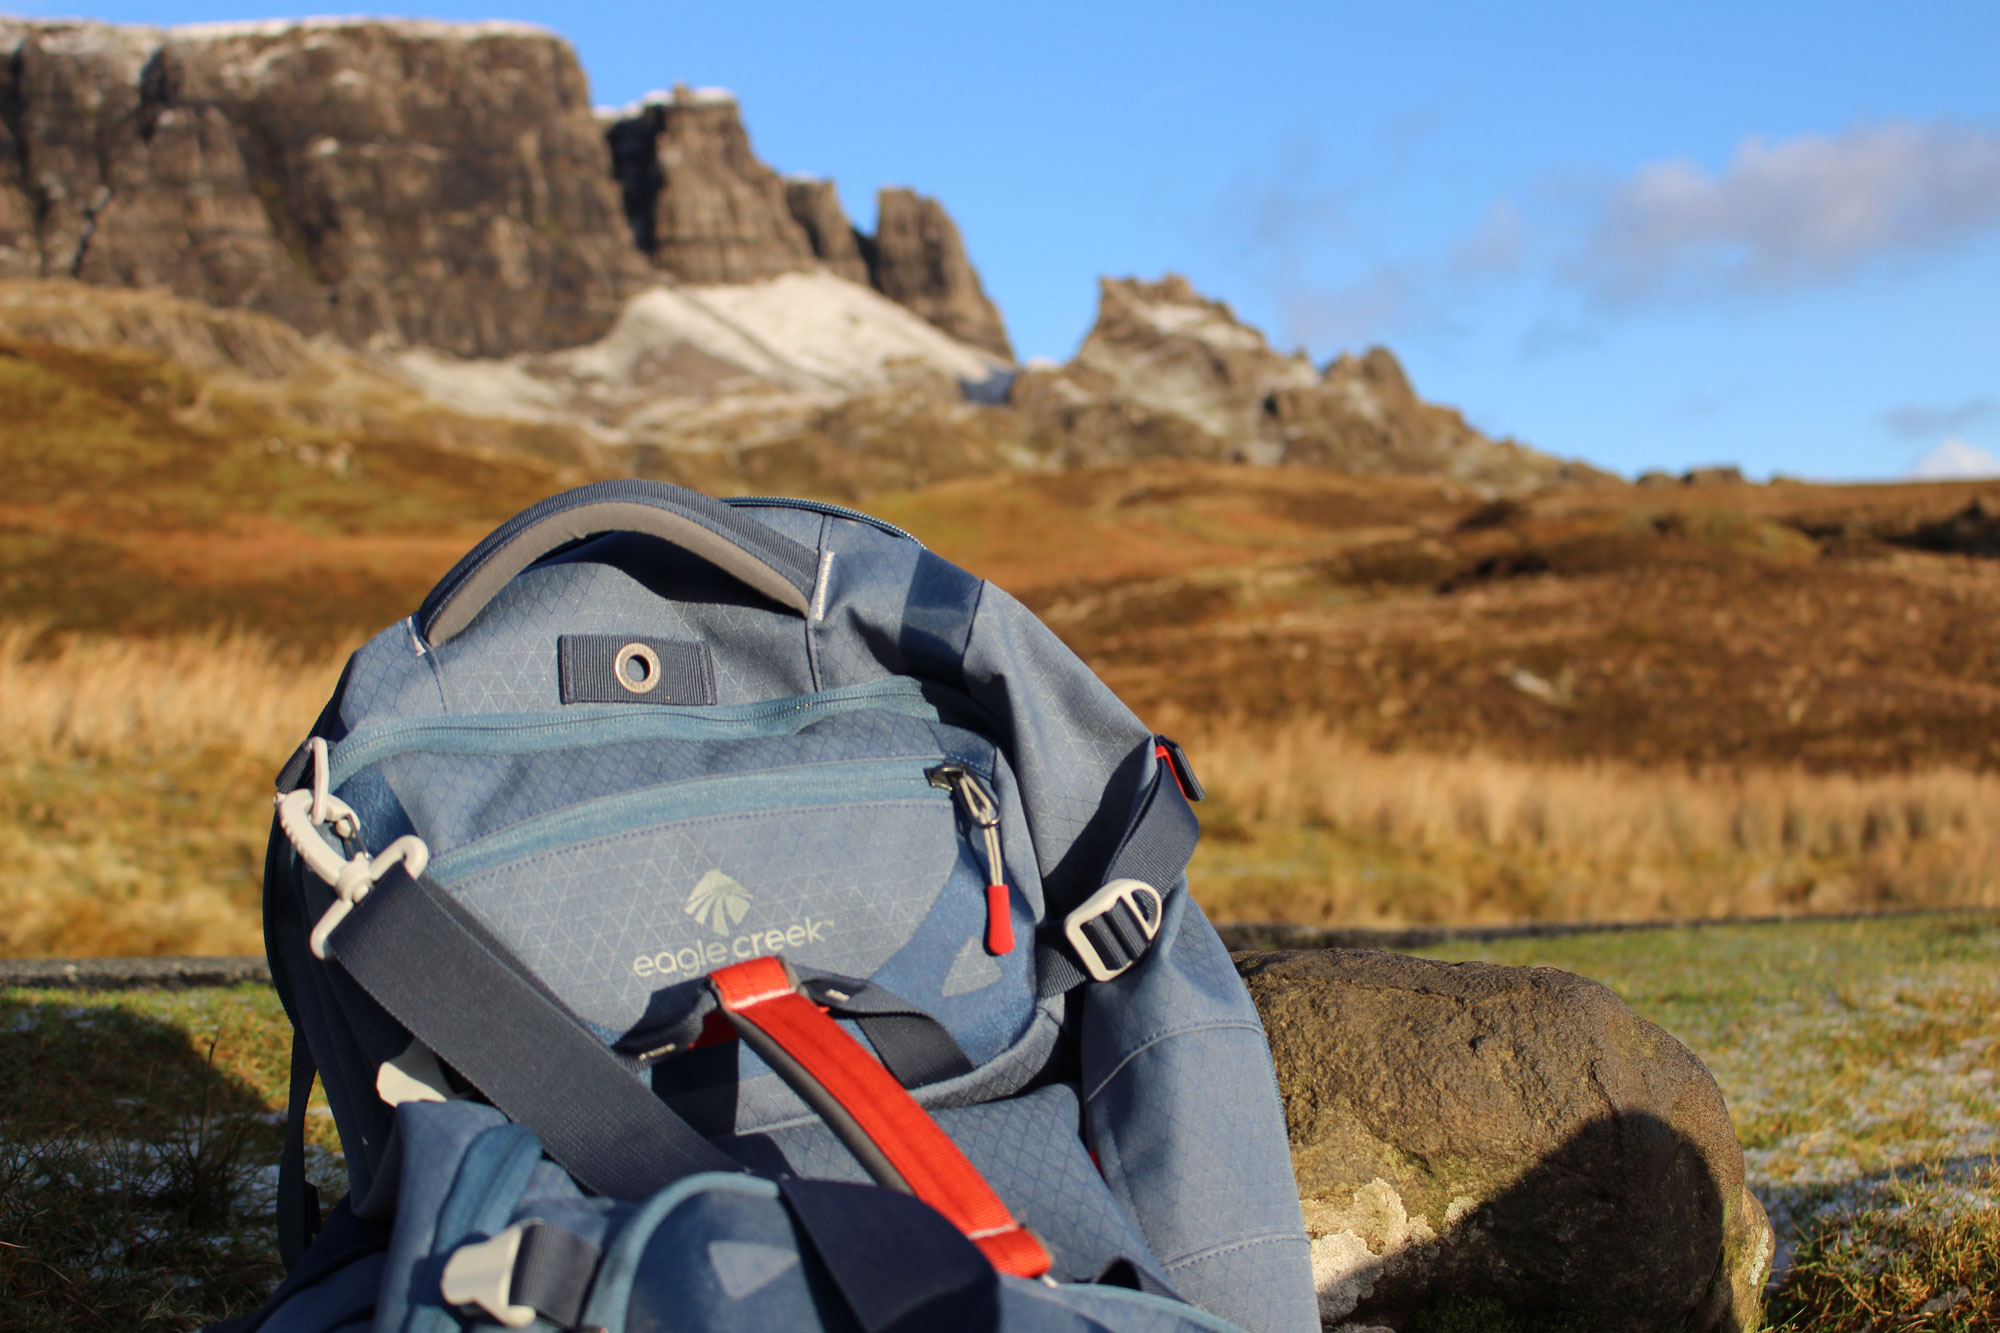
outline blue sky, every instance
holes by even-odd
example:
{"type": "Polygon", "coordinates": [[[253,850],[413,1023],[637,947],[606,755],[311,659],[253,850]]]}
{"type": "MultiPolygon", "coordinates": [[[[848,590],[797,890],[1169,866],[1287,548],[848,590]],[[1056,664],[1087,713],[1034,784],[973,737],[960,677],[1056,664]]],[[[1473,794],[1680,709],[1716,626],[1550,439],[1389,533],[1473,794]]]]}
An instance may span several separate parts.
{"type": "MultiPolygon", "coordinates": [[[[1942,447],[1961,460],[2000,455],[2000,4],[1960,3],[1373,5],[1181,4],[573,5],[431,3],[424,17],[508,17],[545,24],[575,43],[601,105],[683,81],[735,89],[759,153],[780,170],[831,176],[864,227],[880,184],[910,184],[946,202],[1024,356],[1068,357],[1092,321],[1098,275],[1183,273],[1285,347],[1303,346],[1318,360],[1379,341],[1396,350],[1425,396],[1460,406],[1480,428],[1623,471],[1733,460],[1756,476],[1896,477],[1942,447]]],[[[12,12],[162,24],[283,14],[240,4],[11,3],[12,12]]]]}

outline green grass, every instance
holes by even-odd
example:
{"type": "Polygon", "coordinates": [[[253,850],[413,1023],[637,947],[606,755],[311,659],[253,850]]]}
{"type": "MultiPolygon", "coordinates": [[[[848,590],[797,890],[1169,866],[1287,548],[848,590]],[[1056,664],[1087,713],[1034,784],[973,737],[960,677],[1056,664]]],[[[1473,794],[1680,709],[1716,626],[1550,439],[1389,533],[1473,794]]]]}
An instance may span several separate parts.
{"type": "Polygon", "coordinates": [[[1972,916],[1653,931],[1465,944],[1429,951],[1435,957],[1558,967],[1602,980],[1700,1055],[1717,1077],[1744,1148],[1749,1183],[1772,1215],[1785,1276],[1771,1298],[1771,1328],[1805,1333],[1974,1330],[2000,1326],[2000,1072],[2000,919],[1972,916]]]}
{"type": "MultiPolygon", "coordinates": [[[[249,986],[181,992],[84,993],[19,990],[0,994],[0,1327],[11,1331],[184,1329],[258,1306],[280,1275],[270,1236],[289,1030],[273,991],[249,986]]],[[[309,1124],[311,1175],[337,1195],[340,1174],[330,1122],[317,1099],[309,1124]]]]}
{"type": "MultiPolygon", "coordinates": [[[[1791,1269],[1772,1296],[1771,1327],[1792,1333],[1945,1332],[1992,1327],[2000,1317],[2000,1175],[1990,1157],[2000,1139],[2000,920],[1972,916],[1619,933],[1457,945],[1428,952],[1438,957],[1561,967],[1603,980],[1700,1054],[1718,1077],[1744,1144],[1751,1182],[1785,1238],[1791,1269]]],[[[18,991],[0,995],[0,1328],[30,1330],[183,1327],[256,1304],[278,1275],[268,1236],[289,1030],[270,990],[244,987],[180,992],[79,993],[18,991]]],[[[337,1147],[323,1109],[311,1118],[315,1176],[329,1199],[341,1189],[337,1147]]]]}

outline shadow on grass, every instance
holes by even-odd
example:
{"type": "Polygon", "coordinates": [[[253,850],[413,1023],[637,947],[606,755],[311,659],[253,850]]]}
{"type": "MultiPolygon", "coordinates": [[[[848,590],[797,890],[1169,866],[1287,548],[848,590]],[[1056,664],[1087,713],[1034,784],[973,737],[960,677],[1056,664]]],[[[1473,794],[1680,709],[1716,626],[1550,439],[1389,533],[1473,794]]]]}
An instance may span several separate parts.
{"type": "Polygon", "coordinates": [[[1476,1206],[1436,1238],[1402,1250],[1372,1273],[1362,1275],[1372,1288],[1348,1318],[1363,1327],[1384,1324],[1415,1333],[1743,1333],[1754,1327],[1753,1255],[1738,1253],[1758,1233],[1727,1208],[1704,1146],[1656,1115],[1631,1111],[1590,1122],[1500,1194],[1476,1206]]]}
{"type": "Polygon", "coordinates": [[[276,1130],[262,1098],[251,1087],[215,1068],[212,1049],[195,1049],[184,1029],[122,1008],[0,996],[0,1328],[27,1333],[58,1330],[184,1329],[257,1306],[281,1274],[270,1241],[268,1168],[276,1130]]]}

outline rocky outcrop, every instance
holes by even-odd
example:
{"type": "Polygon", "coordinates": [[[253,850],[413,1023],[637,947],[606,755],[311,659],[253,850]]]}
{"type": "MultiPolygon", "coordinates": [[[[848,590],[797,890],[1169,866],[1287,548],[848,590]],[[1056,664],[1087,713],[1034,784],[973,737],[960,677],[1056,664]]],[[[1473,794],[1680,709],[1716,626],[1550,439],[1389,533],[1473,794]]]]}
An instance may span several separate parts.
{"type": "Polygon", "coordinates": [[[1421,401],[1392,354],[1379,347],[1359,357],[1341,356],[1321,372],[1302,354],[1281,355],[1223,304],[1203,297],[1178,275],[1157,281],[1102,279],[1098,319],[1074,361],[1061,369],[1028,371],[1015,384],[1013,402],[1040,420],[1064,461],[1083,463],[1175,457],[1326,466],[1349,472],[1445,475],[1497,494],[1601,475],[1504,441],[1495,442],[1469,426],[1457,411],[1421,401]]]}
{"type": "Polygon", "coordinates": [[[681,281],[704,284],[746,282],[813,268],[817,262],[813,244],[791,210],[782,178],[755,156],[734,98],[718,90],[695,91],[682,85],[669,100],[648,102],[637,114],[614,123],[607,132],[619,170],[624,200],[636,239],[656,266],[681,281]]]}
{"type": "Polygon", "coordinates": [[[860,238],[846,216],[833,181],[795,175],[785,181],[785,197],[790,214],[804,230],[815,256],[828,270],[845,279],[863,285],[870,284],[868,268],[860,247],[860,238]]]}
{"type": "Polygon", "coordinates": [[[306,333],[331,332],[355,345],[385,340],[483,356],[584,342],[608,329],[624,297],[645,281],[645,267],[625,238],[582,73],[567,45],[547,32],[512,26],[328,21],[217,26],[160,32],[79,24],[15,25],[0,41],[12,50],[4,90],[12,196],[0,210],[0,241],[11,276],[74,276],[93,283],[161,287],[202,301],[271,313],[306,333]]]}
{"type": "MultiPolygon", "coordinates": [[[[91,283],[162,288],[198,301],[271,313],[306,334],[331,333],[354,345],[426,346],[462,356],[497,357],[588,343],[607,332],[627,298],[666,277],[694,283],[743,282],[823,267],[851,281],[869,282],[869,267],[830,183],[785,182],[755,157],[733,98],[681,90],[602,125],[590,109],[584,76],[569,46],[551,33],[522,25],[334,20],[215,25],[170,30],[0,20],[0,278],[75,277],[91,283]]],[[[973,328],[984,346],[1007,346],[997,312],[983,299],[951,223],[933,203],[921,229],[942,257],[933,274],[898,260],[895,297],[948,330],[973,328]]]]}
{"type": "Polygon", "coordinates": [[[872,284],[885,295],[905,305],[956,338],[1013,361],[1013,351],[998,311],[987,297],[967,255],[957,227],[938,201],[898,187],[878,192],[877,231],[862,244],[872,284]]]}
{"type": "Polygon", "coordinates": [[[1745,1185],[1743,1160],[1720,1091],[1696,1056],[1601,985],[1551,969],[1444,963],[1369,950],[1236,955],[1268,1030],[1313,1250],[1323,1320],[1329,1328],[1587,1328],[1608,1333],[1747,1333],[1757,1327],[1760,1292],[1773,1249],[1769,1222],[1745,1185]]]}

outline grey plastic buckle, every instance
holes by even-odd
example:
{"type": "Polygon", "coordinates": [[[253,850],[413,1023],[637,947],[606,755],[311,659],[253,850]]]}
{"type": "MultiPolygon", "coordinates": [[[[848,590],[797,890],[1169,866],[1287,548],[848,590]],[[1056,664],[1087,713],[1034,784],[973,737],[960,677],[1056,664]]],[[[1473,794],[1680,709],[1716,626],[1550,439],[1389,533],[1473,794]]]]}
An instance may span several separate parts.
{"type": "Polygon", "coordinates": [[[1164,902],[1159,890],[1141,880],[1125,878],[1108,882],[1064,919],[1064,932],[1079,960],[1094,981],[1108,981],[1124,973],[1148,951],[1157,935],[1164,917],[1164,902]]]}
{"type": "Polygon", "coordinates": [[[461,1245],[452,1254],[441,1275],[441,1294],[447,1303],[460,1306],[475,1305],[497,1322],[509,1328],[524,1328],[535,1321],[537,1313],[534,1307],[512,1303],[511,1294],[516,1263],[526,1227],[516,1223],[487,1240],[461,1245]]]}

